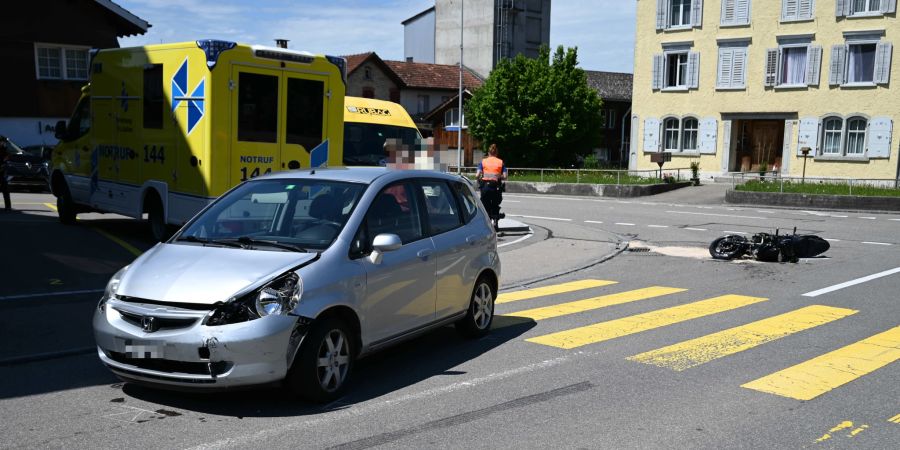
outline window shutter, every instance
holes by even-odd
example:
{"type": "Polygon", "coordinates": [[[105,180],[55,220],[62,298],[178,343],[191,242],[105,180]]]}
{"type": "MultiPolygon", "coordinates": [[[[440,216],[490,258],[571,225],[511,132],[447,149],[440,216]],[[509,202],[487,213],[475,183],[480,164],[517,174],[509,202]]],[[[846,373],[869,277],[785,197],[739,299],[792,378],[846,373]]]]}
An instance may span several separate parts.
{"type": "Polygon", "coordinates": [[[733,50],[733,61],[732,74],[731,87],[736,88],[742,88],[746,87],[745,83],[746,77],[746,63],[748,50],[745,48],[741,48],[733,50]]]}
{"type": "Polygon", "coordinates": [[[721,14],[720,25],[732,25],[737,22],[736,17],[736,6],[737,0],[722,0],[721,14]]]}
{"type": "Polygon", "coordinates": [[[845,10],[849,5],[852,0],[836,0],[836,9],[835,11],[836,17],[844,17],[848,15],[845,10]]]}
{"type": "Polygon", "coordinates": [[[887,117],[875,117],[870,120],[868,124],[868,137],[867,141],[868,145],[867,152],[868,157],[873,158],[889,158],[891,150],[892,120],[887,117]]]}
{"type": "Polygon", "coordinates": [[[699,86],[699,52],[689,52],[688,57],[688,63],[687,67],[689,75],[689,88],[697,89],[699,86]]]}
{"type": "Polygon", "coordinates": [[[628,145],[629,157],[628,159],[629,169],[636,167],[637,160],[636,155],[637,155],[639,126],[640,125],[639,116],[634,114],[631,119],[630,135],[628,145]]]}
{"type": "Polygon", "coordinates": [[[695,0],[692,2],[691,23],[693,27],[702,27],[703,0],[695,0]]]}
{"type": "Polygon", "coordinates": [[[657,7],[656,30],[665,30],[668,26],[668,16],[669,4],[670,0],[657,0],[657,7]]]}
{"type": "Polygon", "coordinates": [[[784,125],[783,145],[782,156],[782,173],[786,175],[789,174],[790,150],[793,134],[793,120],[785,120],[784,125]]]}
{"type": "Polygon", "coordinates": [[[845,73],[847,49],[846,45],[841,44],[832,46],[829,79],[829,85],[842,85],[845,81],[845,73]]]}
{"type": "Polygon", "coordinates": [[[750,24],[750,0],[737,0],[736,4],[735,21],[738,24],[750,24]]]}
{"type": "Polygon", "coordinates": [[[663,85],[664,71],[665,59],[663,54],[655,54],[653,61],[652,86],[652,90],[658,90],[662,89],[663,85]]]}
{"type": "Polygon", "coordinates": [[[644,122],[643,149],[644,152],[658,152],[660,147],[660,127],[661,123],[659,119],[653,118],[647,118],[644,122]]]}
{"type": "MultiPolygon", "coordinates": [[[[882,0],[881,5],[881,12],[887,14],[891,14],[896,12],[896,8],[897,0],[882,0]]],[[[848,1],[850,0],[845,0],[848,1]]]]}
{"type": "Polygon", "coordinates": [[[728,88],[732,87],[732,78],[733,80],[732,70],[734,59],[734,54],[735,50],[731,48],[719,48],[719,57],[717,75],[717,82],[716,86],[719,88],[728,88]]]}
{"type": "Polygon", "coordinates": [[[798,2],[800,0],[782,0],[782,12],[781,19],[782,21],[791,20],[797,20],[798,2]]]}
{"type": "Polygon", "coordinates": [[[874,74],[874,82],[878,84],[888,84],[890,79],[892,43],[888,42],[879,42],[876,47],[875,65],[874,74]]]}
{"type": "Polygon", "coordinates": [[[800,119],[798,138],[798,144],[796,152],[797,156],[802,156],[801,148],[810,147],[812,155],[818,155],[818,144],[820,123],[818,118],[814,117],[806,117],[800,119]]]}
{"type": "Polygon", "coordinates": [[[766,63],[765,68],[765,86],[774,86],[776,82],[777,74],[777,63],[779,52],[777,48],[775,49],[767,49],[766,63]]]}
{"type": "Polygon", "coordinates": [[[698,138],[698,149],[701,154],[716,154],[717,132],[717,121],[713,118],[706,118],[699,121],[698,138]]]}
{"type": "Polygon", "coordinates": [[[731,151],[731,137],[732,121],[728,120],[723,120],[723,153],[724,157],[722,158],[721,167],[722,172],[727,172],[729,169],[728,165],[729,163],[729,158],[728,156],[731,151]]]}
{"type": "Polygon", "coordinates": [[[814,0],[798,0],[798,6],[797,19],[802,20],[812,19],[814,10],[814,0]]]}
{"type": "Polygon", "coordinates": [[[783,72],[784,56],[783,50],[779,48],[777,54],[776,68],[774,81],[774,85],[776,86],[782,83],[781,77],[783,72]]]}
{"type": "Polygon", "coordinates": [[[810,45],[807,50],[807,63],[806,84],[809,86],[819,86],[820,74],[822,51],[822,46],[810,45]]]}

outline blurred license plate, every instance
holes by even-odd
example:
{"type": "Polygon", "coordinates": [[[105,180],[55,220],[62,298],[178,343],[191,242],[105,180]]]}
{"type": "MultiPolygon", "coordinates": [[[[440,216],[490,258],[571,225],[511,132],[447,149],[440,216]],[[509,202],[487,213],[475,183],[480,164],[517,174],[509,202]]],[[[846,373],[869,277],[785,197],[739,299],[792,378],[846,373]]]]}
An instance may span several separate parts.
{"type": "Polygon", "coordinates": [[[122,339],[117,341],[117,347],[121,348],[126,357],[137,359],[157,359],[164,358],[164,350],[165,344],[160,341],[139,341],[128,339],[122,339]]]}

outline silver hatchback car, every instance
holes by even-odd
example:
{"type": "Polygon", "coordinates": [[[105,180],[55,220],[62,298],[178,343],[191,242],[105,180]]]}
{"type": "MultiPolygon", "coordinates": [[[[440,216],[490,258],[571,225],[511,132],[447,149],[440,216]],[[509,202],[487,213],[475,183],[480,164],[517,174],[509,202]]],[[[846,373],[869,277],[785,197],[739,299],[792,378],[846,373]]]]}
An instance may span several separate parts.
{"type": "Polygon", "coordinates": [[[164,387],[204,389],[254,385],[283,381],[290,390],[312,401],[328,401],[340,395],[347,385],[355,358],[452,322],[466,336],[478,337],[490,331],[500,274],[496,235],[469,182],[457,176],[426,171],[394,171],[382,168],[348,168],[279,173],[251,180],[231,190],[200,213],[167,242],[158,244],[112,277],[94,315],[93,324],[100,360],[123,380],[164,387]]]}

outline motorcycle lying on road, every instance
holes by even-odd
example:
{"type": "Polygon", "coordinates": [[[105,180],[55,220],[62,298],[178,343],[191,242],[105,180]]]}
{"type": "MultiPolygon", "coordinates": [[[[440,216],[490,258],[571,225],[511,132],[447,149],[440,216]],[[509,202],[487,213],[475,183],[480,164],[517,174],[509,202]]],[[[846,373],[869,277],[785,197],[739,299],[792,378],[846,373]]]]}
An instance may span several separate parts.
{"type": "Polygon", "coordinates": [[[714,259],[725,260],[730,260],[748,256],[759,261],[770,262],[797,262],[801,258],[809,258],[817,256],[827,251],[831,247],[827,240],[815,235],[797,235],[795,226],[793,234],[789,235],[780,235],[777,229],[774,235],[767,233],[758,233],[749,238],[738,235],[729,235],[717,238],[709,245],[709,252],[714,259]]]}

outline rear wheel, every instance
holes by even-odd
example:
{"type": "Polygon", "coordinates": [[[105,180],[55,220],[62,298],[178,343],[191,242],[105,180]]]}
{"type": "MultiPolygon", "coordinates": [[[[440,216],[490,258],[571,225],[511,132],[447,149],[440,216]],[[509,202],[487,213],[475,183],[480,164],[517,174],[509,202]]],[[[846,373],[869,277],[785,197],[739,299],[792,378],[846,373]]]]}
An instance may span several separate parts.
{"type": "Polygon", "coordinates": [[[739,236],[725,236],[716,239],[709,245],[709,252],[714,259],[727,260],[731,260],[739,257],[743,255],[745,247],[746,239],[739,236]]]}
{"type": "Polygon", "coordinates": [[[297,395],[305,399],[316,402],[328,402],[340,397],[345,390],[349,380],[356,350],[354,347],[355,341],[350,333],[350,328],[341,320],[335,317],[329,317],[315,323],[305,337],[286,380],[288,388],[297,395]]]}
{"type": "Polygon", "coordinates": [[[154,239],[159,242],[165,241],[170,235],[170,230],[166,223],[162,202],[156,195],[151,195],[147,200],[148,221],[151,234],[154,239]]]}
{"type": "Polygon", "coordinates": [[[476,283],[470,301],[469,307],[466,316],[458,321],[455,325],[458,331],[466,337],[480,337],[485,335],[489,332],[494,316],[494,307],[496,295],[495,290],[485,277],[480,277],[476,283]]]}
{"type": "Polygon", "coordinates": [[[67,225],[75,224],[77,214],[75,205],[71,197],[71,195],[68,189],[63,187],[57,198],[57,210],[60,223],[67,225]]]}

